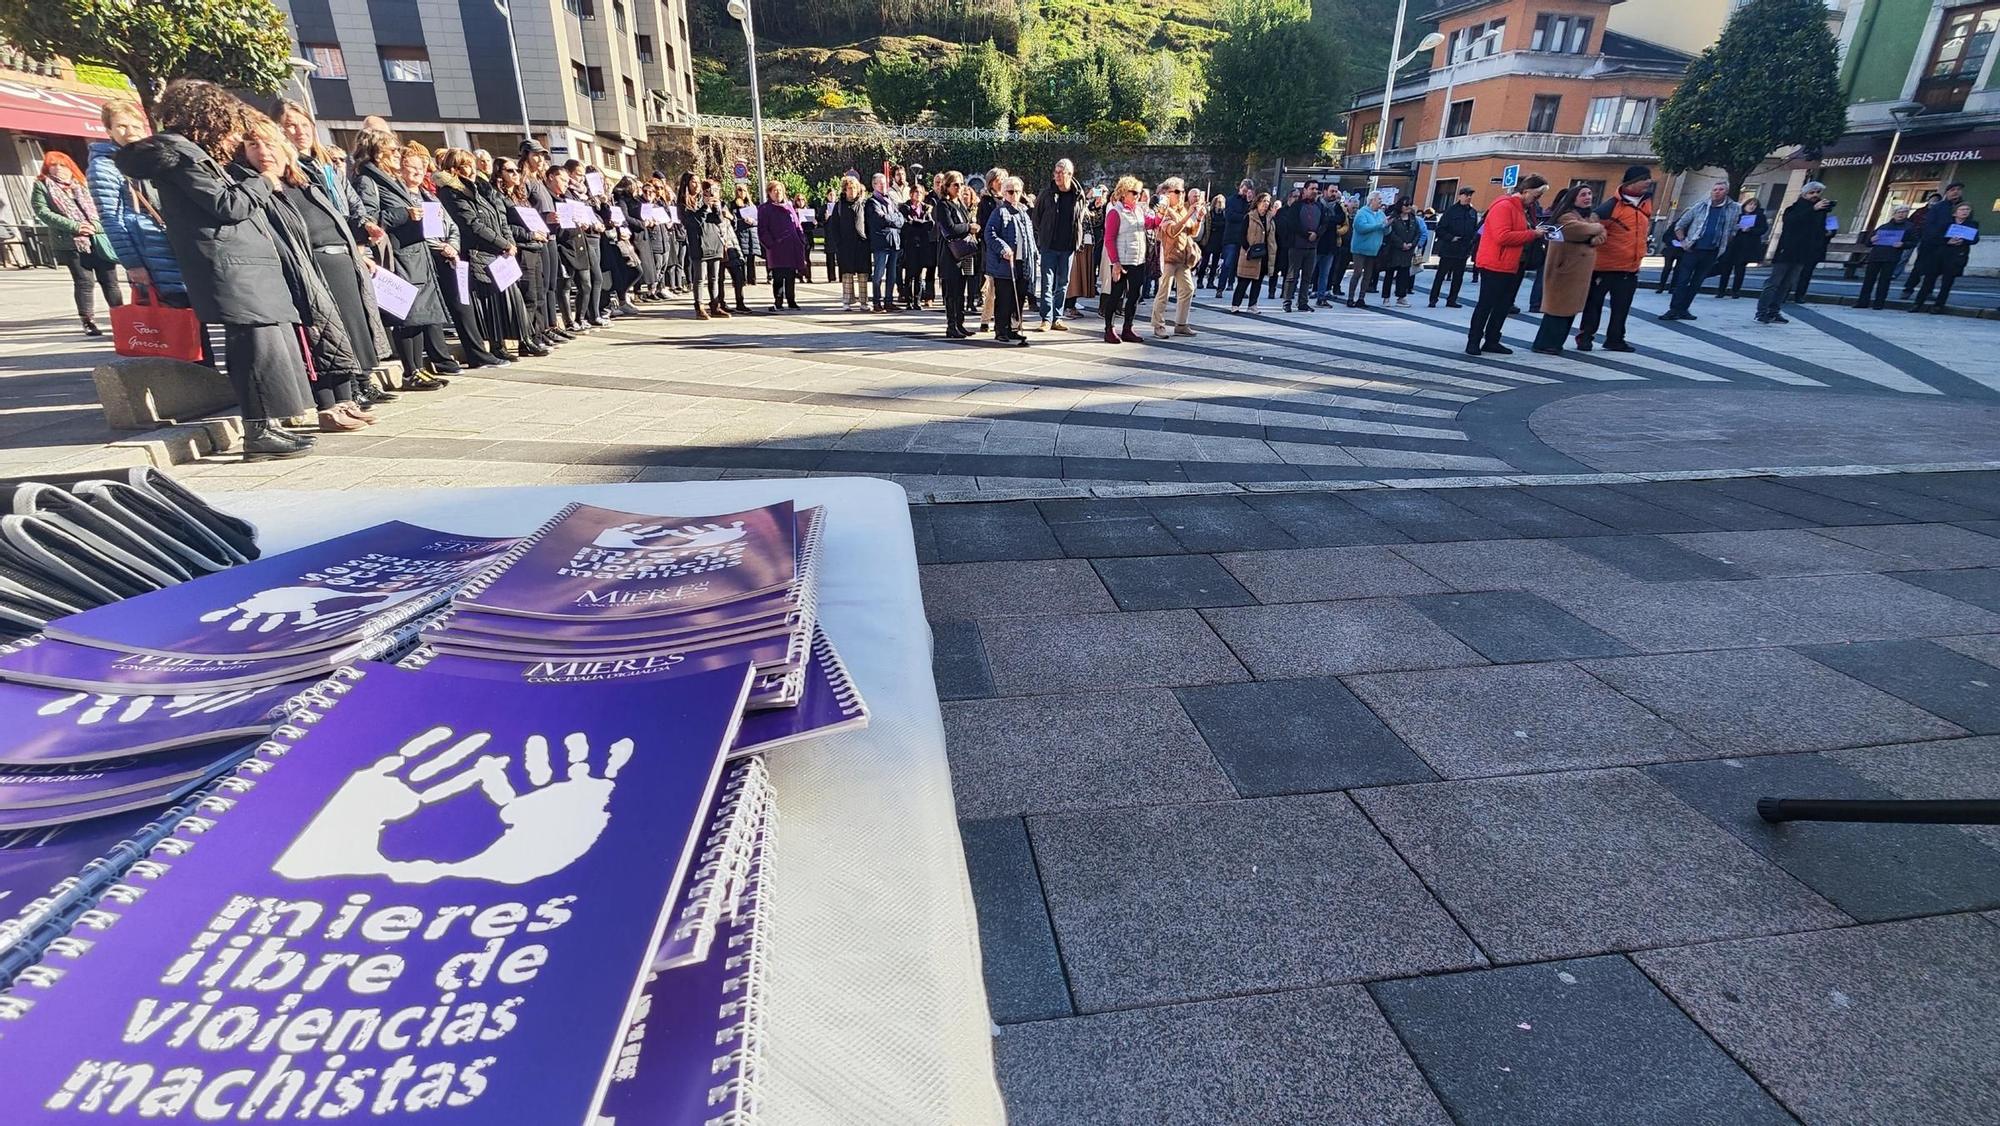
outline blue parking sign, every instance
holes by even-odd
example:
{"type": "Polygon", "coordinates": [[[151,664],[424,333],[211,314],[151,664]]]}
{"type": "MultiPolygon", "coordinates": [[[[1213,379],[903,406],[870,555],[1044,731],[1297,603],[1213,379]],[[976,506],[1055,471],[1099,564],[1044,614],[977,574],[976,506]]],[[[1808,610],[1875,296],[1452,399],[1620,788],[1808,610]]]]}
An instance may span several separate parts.
{"type": "Polygon", "coordinates": [[[1511,164],[1504,167],[1501,176],[1501,185],[1504,189],[1511,190],[1515,188],[1520,178],[1520,164],[1511,164]]]}

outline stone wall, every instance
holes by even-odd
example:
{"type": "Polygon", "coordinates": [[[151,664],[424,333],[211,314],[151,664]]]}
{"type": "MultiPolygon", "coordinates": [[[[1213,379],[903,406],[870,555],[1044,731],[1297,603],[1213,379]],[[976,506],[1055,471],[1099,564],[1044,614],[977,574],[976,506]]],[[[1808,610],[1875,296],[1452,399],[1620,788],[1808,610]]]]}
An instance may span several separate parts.
{"type": "MultiPolygon", "coordinates": [[[[1090,183],[1132,173],[1151,185],[1170,175],[1181,175],[1191,186],[1224,187],[1245,175],[1245,156],[1216,148],[1185,145],[1096,146],[1086,142],[1046,142],[1017,137],[993,142],[949,145],[938,141],[902,139],[885,132],[880,138],[767,136],[765,142],[767,172],[794,171],[814,185],[854,168],[864,175],[879,169],[884,159],[900,164],[919,164],[931,172],[955,168],[972,174],[997,165],[1023,176],[1031,188],[1047,180],[1057,159],[1072,159],[1083,182],[1090,183]]],[[[755,145],[752,133],[669,126],[652,130],[641,167],[663,169],[671,178],[692,167],[705,176],[728,180],[738,159],[755,168],[755,145]]]]}

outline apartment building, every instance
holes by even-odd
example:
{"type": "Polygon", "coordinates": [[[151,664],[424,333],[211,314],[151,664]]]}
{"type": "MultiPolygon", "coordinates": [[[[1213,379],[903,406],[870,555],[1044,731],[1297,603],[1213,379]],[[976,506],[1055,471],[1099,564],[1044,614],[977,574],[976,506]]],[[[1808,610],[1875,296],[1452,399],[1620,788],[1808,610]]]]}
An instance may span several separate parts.
{"type": "MultiPolygon", "coordinates": [[[[1401,78],[1391,93],[1381,179],[1434,207],[1450,202],[1460,185],[1472,186],[1482,208],[1503,191],[1497,182],[1508,165],[1539,174],[1558,186],[1589,182],[1602,195],[1630,164],[1657,162],[1649,134],[1659,107],[1674,90],[1694,53],[1714,40],[1728,14],[1725,0],[1449,0],[1426,16],[1445,37],[1424,69],[1401,78]],[[1631,25],[1674,42],[1659,42],[1622,29],[1631,25]]],[[[1383,98],[1376,92],[1355,98],[1348,116],[1351,155],[1345,167],[1373,170],[1383,98]]]]}
{"type": "Polygon", "coordinates": [[[370,114],[388,118],[402,135],[430,144],[516,152],[525,130],[561,157],[574,157],[610,170],[636,173],[649,127],[686,122],[695,113],[695,90],[685,0],[276,0],[286,12],[301,56],[315,65],[307,84],[316,114],[334,142],[346,144],[370,114]]]}

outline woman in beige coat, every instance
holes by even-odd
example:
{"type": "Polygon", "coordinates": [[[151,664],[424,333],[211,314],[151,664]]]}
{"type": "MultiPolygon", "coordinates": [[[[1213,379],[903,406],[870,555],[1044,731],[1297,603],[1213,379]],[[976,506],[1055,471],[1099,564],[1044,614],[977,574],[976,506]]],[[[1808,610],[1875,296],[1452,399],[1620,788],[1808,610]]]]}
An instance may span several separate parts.
{"type": "Polygon", "coordinates": [[[1599,244],[1605,241],[1604,229],[1592,213],[1593,193],[1589,186],[1577,186],[1559,195],[1547,222],[1558,231],[1548,239],[1544,268],[1544,292],[1542,300],[1542,318],[1532,351],[1545,355],[1560,355],[1574,319],[1586,303],[1599,244]]]}
{"type": "Polygon", "coordinates": [[[1277,243],[1273,202],[1269,193],[1259,192],[1255,206],[1247,217],[1245,240],[1236,257],[1237,283],[1233,294],[1230,309],[1235,311],[1248,293],[1249,309],[1255,311],[1260,290],[1259,279],[1274,267],[1277,255],[1277,243]]]}

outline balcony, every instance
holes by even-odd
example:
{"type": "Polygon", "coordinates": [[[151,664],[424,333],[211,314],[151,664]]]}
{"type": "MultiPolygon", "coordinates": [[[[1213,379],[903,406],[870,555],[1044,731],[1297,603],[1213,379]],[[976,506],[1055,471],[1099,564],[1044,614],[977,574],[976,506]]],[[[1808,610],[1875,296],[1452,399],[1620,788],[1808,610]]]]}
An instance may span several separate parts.
{"type": "Polygon", "coordinates": [[[1494,156],[1536,156],[1622,159],[1648,161],[1656,159],[1649,137],[1642,135],[1587,135],[1517,132],[1487,132],[1419,143],[1414,152],[1419,161],[1467,159],[1494,156]]]}
{"type": "Polygon", "coordinates": [[[1957,113],[1964,109],[1974,83],[1970,77],[1927,78],[1919,82],[1913,99],[1925,106],[1925,112],[1931,114],[1957,113]]]}
{"type": "MultiPolygon", "coordinates": [[[[1422,145],[1417,148],[1395,148],[1387,150],[1384,156],[1384,167],[1409,166],[1417,161],[1422,145]]],[[[1364,171],[1372,171],[1375,167],[1375,151],[1372,145],[1362,150],[1351,153],[1342,165],[1349,169],[1364,171]]]]}

